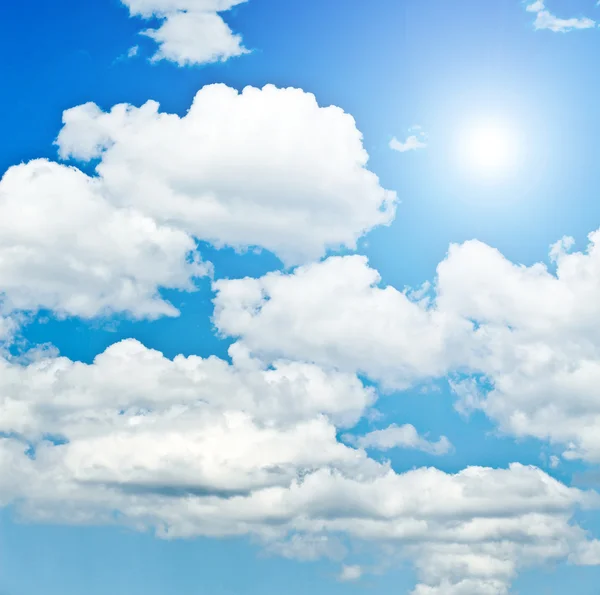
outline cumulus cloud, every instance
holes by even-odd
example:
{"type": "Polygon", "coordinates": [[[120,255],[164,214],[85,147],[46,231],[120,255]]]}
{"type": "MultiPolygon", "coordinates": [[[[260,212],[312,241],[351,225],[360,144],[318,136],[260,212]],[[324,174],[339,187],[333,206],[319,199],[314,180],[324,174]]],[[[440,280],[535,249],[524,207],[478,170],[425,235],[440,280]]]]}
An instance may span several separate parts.
{"type": "Polygon", "coordinates": [[[237,338],[252,352],[268,360],[279,357],[316,362],[322,365],[365,374],[389,388],[404,389],[426,378],[442,376],[462,363],[468,356],[466,350],[473,324],[457,316],[431,308],[426,294],[402,292],[390,286],[382,287],[379,273],[369,266],[366,257],[356,255],[332,258],[298,268],[291,274],[276,272],[257,279],[220,280],[213,285],[216,292],[214,322],[221,333],[237,338]]]}
{"type": "Polygon", "coordinates": [[[388,450],[395,448],[403,448],[419,450],[434,455],[441,455],[446,454],[452,449],[452,445],[448,439],[444,436],[435,442],[430,441],[420,435],[414,426],[407,424],[400,426],[393,424],[384,429],[373,431],[365,435],[352,439],[352,443],[365,449],[388,450]]]}
{"type": "Polygon", "coordinates": [[[149,102],[140,108],[119,104],[106,114],[93,104],[86,104],[64,112],[64,126],[57,141],[62,156],[81,160],[100,159],[97,170],[101,183],[117,205],[132,207],[162,223],[172,225],[200,239],[237,248],[260,246],[274,252],[289,266],[318,258],[327,250],[342,247],[354,248],[358,238],[375,226],[389,224],[394,217],[396,194],[382,188],[377,177],[367,168],[368,157],[353,118],[335,106],[321,108],[313,95],[298,89],[279,89],[270,85],[260,89],[248,87],[241,93],[224,85],[211,85],[200,90],[186,116],[160,113],[158,103],[149,102]]]}
{"type": "Polygon", "coordinates": [[[450,376],[462,410],[482,409],[505,432],[520,437],[531,436],[563,446],[563,458],[600,461],[600,409],[596,394],[600,379],[600,306],[596,297],[600,292],[600,232],[593,232],[586,252],[571,252],[573,241],[568,237],[551,248],[554,272],[541,262],[527,267],[510,262],[500,252],[478,241],[451,246],[447,258],[438,266],[436,283],[430,288],[414,293],[381,286],[379,276],[361,256],[337,257],[296,270],[293,274],[274,273],[260,278],[216,282],[215,321],[218,328],[267,362],[274,357],[288,357],[350,372],[360,372],[389,388],[404,389],[426,379],[450,376]]]}
{"type": "MultiPolygon", "coordinates": [[[[286,557],[343,559],[349,548],[366,543],[414,562],[420,581],[415,593],[465,592],[483,592],[484,585],[495,585],[502,594],[521,567],[570,558],[573,563],[592,563],[596,545],[570,518],[576,508],[598,505],[594,494],[566,487],[540,470],[515,464],[506,469],[470,468],[453,475],[433,469],[418,469],[401,474],[368,458],[364,450],[352,448],[336,440],[339,426],[353,423],[371,403],[374,395],[352,375],[320,369],[313,365],[281,361],[265,367],[238,346],[232,347],[232,361],[179,356],[171,360],[131,339],[112,346],[88,365],[47,353],[24,363],[0,361],[0,503],[16,505],[20,513],[32,519],[73,523],[121,523],[136,529],[154,529],[161,537],[247,535],[286,557]]],[[[356,579],[360,573],[350,565],[341,573],[347,580],[356,579]]]]}
{"type": "MultiPolygon", "coordinates": [[[[0,181],[0,313],[49,309],[61,315],[72,315],[87,318],[124,311],[135,317],[174,316],[178,311],[160,296],[160,287],[190,291],[195,289],[193,278],[208,274],[209,268],[201,260],[194,241],[187,233],[164,224],[158,224],[152,219],[133,210],[116,207],[106,200],[99,182],[76,169],[41,159],[9,168],[0,181]]],[[[0,326],[14,330],[14,325],[4,321],[0,326]]]]}
{"type": "MultiPolygon", "coordinates": [[[[556,560],[585,565],[598,563],[598,545],[571,518],[580,506],[599,506],[597,495],[567,487],[536,468],[514,464],[505,469],[470,467],[454,475],[427,468],[400,473],[368,457],[365,448],[411,447],[442,455],[451,446],[445,437],[431,443],[410,426],[393,426],[359,437],[353,447],[338,440],[339,431],[353,427],[375,401],[375,392],[358,380],[357,371],[391,389],[403,389],[428,379],[457,373],[453,385],[465,409],[480,408],[509,433],[542,437],[568,446],[562,457],[596,459],[600,451],[595,392],[600,317],[596,299],[600,283],[596,234],[587,252],[571,254],[569,239],[554,246],[555,275],[542,265],[521,268],[478,241],[452,247],[433,284],[413,291],[385,287],[363,256],[334,257],[284,273],[215,283],[215,323],[222,334],[236,338],[229,360],[180,356],[171,360],[131,339],[112,346],[88,365],[42,350],[21,361],[0,357],[0,506],[13,505],[29,519],[75,523],[120,523],[164,537],[248,535],[284,557],[344,559],[348,549],[365,542],[414,562],[418,578],[415,595],[505,594],[519,569],[556,560]],[[473,372],[486,378],[490,386],[464,375],[473,372]]],[[[337,107],[320,108],[313,96],[296,89],[246,89],[242,94],[221,85],[201,89],[186,117],[160,113],[157,104],[115,106],[109,113],[90,103],[66,112],[58,144],[62,157],[98,161],[96,176],[42,159],[8,169],[0,184],[0,342],[15,333],[13,312],[49,309],[61,314],[88,317],[119,311],[143,318],[177,313],[160,295],[160,288],[194,290],[194,278],[209,272],[195,250],[196,239],[241,248],[260,245],[274,252],[290,265],[318,258],[329,248],[352,247],[363,233],[394,218],[395,198],[367,168],[368,157],[353,119],[337,107]]],[[[234,2],[127,0],[133,14],[164,17],[163,30],[178,19],[227,10],[234,2]]],[[[363,569],[344,565],[340,579],[358,580],[363,569]]]]}
{"type": "Polygon", "coordinates": [[[438,269],[438,306],[478,322],[478,328],[473,337],[486,349],[478,355],[476,366],[491,382],[491,391],[477,383],[461,381],[454,385],[468,407],[479,408],[498,423],[501,429],[517,436],[532,436],[565,446],[564,458],[582,458],[592,461],[600,461],[600,411],[596,394],[600,370],[598,359],[599,348],[600,306],[594,297],[600,289],[600,232],[593,232],[586,252],[570,252],[573,242],[569,237],[553,246],[551,254],[556,269],[553,274],[542,262],[529,267],[513,264],[497,251],[479,242],[472,242],[452,247],[447,258],[438,269]]]}
{"type": "Polygon", "coordinates": [[[536,19],[534,25],[536,30],[545,29],[555,32],[568,32],[574,30],[588,29],[596,27],[596,22],[587,17],[559,18],[547,10],[544,0],[537,0],[527,6],[525,10],[536,14],[536,19]]]}
{"type": "Polygon", "coordinates": [[[221,16],[221,13],[245,2],[247,0],[121,0],[132,16],[137,16],[147,19],[157,18],[162,22],[158,28],[142,30],[141,34],[153,39],[159,47],[153,57],[152,61],[169,60],[182,66],[224,61],[248,52],[242,44],[241,36],[234,33],[221,16]]]}
{"type": "Polygon", "coordinates": [[[212,272],[196,250],[197,240],[205,240],[219,247],[227,245],[242,249],[256,245],[272,250],[289,264],[318,257],[327,249],[341,246],[354,247],[358,238],[374,226],[392,222],[396,195],[380,187],[377,177],[366,168],[368,158],[353,119],[337,107],[320,108],[312,95],[293,89],[246,89],[242,94],[222,85],[201,89],[186,117],[159,113],[157,104],[151,102],[138,109],[121,104],[105,114],[91,103],[66,111],[58,143],[61,154],[87,160],[99,158],[98,176],[90,176],[76,168],[41,159],[9,168],[0,181],[0,340],[6,342],[16,331],[15,313],[48,309],[61,316],[94,317],[122,312],[139,319],[178,315],[177,310],[161,297],[161,289],[196,290],[195,279],[212,272]]]}

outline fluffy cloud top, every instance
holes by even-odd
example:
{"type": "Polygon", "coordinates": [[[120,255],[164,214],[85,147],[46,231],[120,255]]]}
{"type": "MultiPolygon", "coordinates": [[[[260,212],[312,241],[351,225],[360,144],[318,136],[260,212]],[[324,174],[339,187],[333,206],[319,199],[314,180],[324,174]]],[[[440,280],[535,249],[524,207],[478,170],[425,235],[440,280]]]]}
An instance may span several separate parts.
{"type": "Polygon", "coordinates": [[[472,381],[459,382],[457,389],[466,406],[481,408],[506,431],[519,436],[533,436],[566,446],[565,457],[600,461],[600,403],[597,397],[597,387],[600,380],[600,305],[595,297],[600,291],[600,233],[593,232],[586,252],[569,252],[573,241],[568,238],[553,246],[551,253],[556,269],[554,275],[542,263],[527,268],[511,263],[498,252],[478,242],[452,247],[447,260],[439,266],[439,307],[478,321],[479,326],[474,338],[484,348],[478,356],[477,366],[492,382],[492,391],[486,391],[472,381]]]}
{"type": "MultiPolygon", "coordinates": [[[[350,375],[324,371],[307,364],[279,362],[266,368],[235,346],[230,364],[216,358],[180,357],[170,360],[132,340],[113,345],[89,366],[49,355],[26,365],[0,360],[0,431],[5,438],[0,439],[0,503],[13,503],[29,518],[77,523],[122,523],[138,529],[153,528],[164,537],[250,535],[284,555],[307,558],[324,555],[343,557],[345,548],[365,542],[413,561],[421,581],[415,593],[467,592],[482,593],[492,584],[497,594],[504,594],[520,567],[569,558],[575,563],[591,563],[598,546],[569,519],[577,507],[597,504],[593,495],[566,487],[537,469],[515,465],[505,469],[469,468],[453,476],[431,468],[399,474],[367,457],[363,450],[348,447],[336,440],[337,423],[351,423],[371,402],[373,394],[350,375]],[[27,456],[32,446],[36,456],[27,456]]],[[[345,571],[345,578],[357,578],[357,571],[345,571]]]]}
{"type": "Polygon", "coordinates": [[[283,357],[307,361],[317,361],[322,365],[365,374],[391,388],[404,389],[425,378],[442,376],[463,362],[472,327],[470,323],[456,316],[430,308],[427,300],[399,291],[392,287],[381,287],[379,273],[369,266],[364,256],[332,257],[332,259],[298,268],[293,274],[273,273],[258,279],[221,280],[214,285],[216,291],[214,321],[221,333],[236,337],[254,353],[268,359],[283,357]]]}
{"type": "Polygon", "coordinates": [[[232,32],[219,13],[229,10],[235,6],[243,3],[247,0],[121,0],[124,5],[128,7],[132,16],[140,16],[145,19],[158,18],[163,21],[158,29],[147,29],[141,32],[155,41],[158,45],[158,50],[153,57],[153,61],[170,60],[181,66],[223,61],[247,53],[240,36],[232,32]]]}
{"type": "Polygon", "coordinates": [[[40,439],[46,433],[71,436],[65,423],[69,419],[77,426],[85,422],[85,434],[91,436],[97,423],[100,430],[107,424],[125,421],[119,417],[105,419],[104,412],[158,412],[176,406],[210,408],[222,411],[230,409],[243,411],[266,423],[283,422],[314,418],[320,414],[326,415],[339,426],[353,426],[374,399],[373,389],[367,389],[352,375],[324,371],[312,365],[290,362],[277,362],[268,370],[262,370],[257,362],[237,346],[231,348],[234,366],[215,357],[204,359],[197,357],[166,359],[158,352],[147,349],[136,341],[130,340],[114,345],[97,357],[93,365],[72,362],[65,358],[43,358],[24,367],[0,360],[2,372],[0,382],[11,388],[9,396],[5,390],[1,398],[0,432],[14,432],[30,440],[40,439]],[[81,420],[76,413],[84,411],[86,416],[81,420]]]}
{"type": "Polygon", "coordinates": [[[527,6],[526,10],[536,14],[536,19],[534,25],[535,29],[547,29],[556,32],[566,32],[574,30],[588,29],[596,27],[596,22],[588,17],[559,18],[547,10],[544,0],[537,0],[527,6]]]}
{"type": "Polygon", "coordinates": [[[17,311],[51,310],[59,315],[88,318],[122,312],[138,318],[177,315],[177,310],[160,296],[160,289],[195,290],[195,278],[209,274],[210,266],[203,263],[196,249],[196,239],[243,248],[260,245],[273,251],[290,264],[320,256],[327,249],[344,245],[353,247],[360,236],[374,226],[392,221],[396,195],[381,188],[376,176],[366,168],[368,157],[353,119],[337,107],[320,108],[313,96],[297,89],[247,88],[242,94],[220,84],[201,89],[186,117],[159,113],[157,104],[150,102],[138,109],[123,104],[104,114],[92,103],[67,111],[58,141],[61,154],[87,160],[99,157],[98,176],[89,176],[78,169],[41,159],[9,168],[0,182],[0,341],[7,341],[15,332],[17,311]]]}
{"type": "Polygon", "coordinates": [[[159,112],[156,102],[149,102],[140,108],[119,104],[106,114],[93,104],[83,105],[64,112],[64,126],[57,140],[62,156],[85,160],[99,158],[98,173],[107,193],[117,205],[132,207],[162,223],[167,223],[218,246],[261,246],[274,252],[290,265],[318,258],[329,248],[354,247],[358,238],[373,227],[390,223],[394,216],[396,195],[380,187],[378,178],[367,169],[368,157],[353,118],[336,107],[321,108],[313,95],[297,89],[279,89],[270,85],[260,89],[248,87],[241,93],[221,84],[202,88],[185,117],[159,112]]]}
{"type": "MultiPolygon", "coordinates": [[[[126,312],[136,317],[157,317],[163,315],[177,315],[177,310],[159,296],[159,288],[194,290],[193,278],[208,273],[195,249],[195,243],[189,235],[165,224],[158,224],[152,219],[133,210],[118,208],[105,199],[100,183],[76,169],[43,160],[38,160],[10,168],[0,182],[0,307],[4,314],[18,310],[35,311],[42,308],[52,310],[61,315],[72,315],[88,318],[115,312],[126,312]]],[[[8,328],[8,323],[2,323],[1,328],[8,328]]]]}
{"type": "Polygon", "coordinates": [[[564,457],[600,461],[600,402],[596,397],[600,378],[600,306],[596,296],[600,294],[600,232],[594,232],[586,252],[569,252],[573,242],[568,238],[554,245],[550,254],[557,272],[553,273],[542,262],[527,268],[510,262],[497,251],[478,241],[452,246],[446,259],[438,266],[438,278],[428,298],[379,285],[379,276],[361,256],[339,257],[301,268],[290,275],[276,273],[260,278],[216,282],[215,323],[222,333],[239,338],[239,342],[262,358],[288,357],[350,372],[361,372],[388,387],[403,389],[425,379],[460,373],[453,383],[463,409],[480,408],[505,431],[518,436],[532,436],[564,446],[564,457]],[[486,382],[476,382],[470,373],[482,376],[486,382]]]}

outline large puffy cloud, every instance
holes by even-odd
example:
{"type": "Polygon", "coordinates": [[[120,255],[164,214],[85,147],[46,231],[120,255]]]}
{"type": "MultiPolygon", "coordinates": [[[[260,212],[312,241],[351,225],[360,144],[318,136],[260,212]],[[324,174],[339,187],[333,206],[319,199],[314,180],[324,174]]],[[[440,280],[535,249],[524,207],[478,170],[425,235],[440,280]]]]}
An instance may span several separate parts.
{"type": "Polygon", "coordinates": [[[600,261],[599,232],[592,233],[587,251],[571,253],[572,239],[566,238],[552,247],[551,254],[555,273],[542,263],[527,267],[511,263],[501,253],[478,241],[451,246],[447,258],[439,265],[436,285],[419,292],[400,292],[391,287],[381,287],[379,276],[362,257],[337,257],[296,270],[293,274],[272,273],[260,279],[242,279],[216,282],[215,323],[222,333],[233,336],[254,353],[268,361],[274,357],[290,357],[350,372],[358,371],[387,386],[402,389],[426,379],[451,375],[463,410],[479,408],[499,424],[501,429],[517,436],[532,436],[561,445],[567,458],[584,458],[591,461],[600,461],[600,401],[596,392],[600,381],[600,261]]]}
{"type": "Polygon", "coordinates": [[[468,379],[455,384],[465,406],[481,408],[507,432],[520,436],[534,436],[567,446],[563,456],[600,462],[600,402],[597,391],[600,379],[600,304],[597,299],[600,292],[600,233],[593,232],[587,252],[570,252],[572,240],[567,238],[553,246],[551,254],[556,270],[553,274],[541,263],[528,267],[513,264],[498,252],[479,242],[472,242],[452,248],[447,259],[439,268],[438,306],[478,322],[476,338],[486,349],[479,354],[477,366],[491,382],[491,391],[468,379]]]}
{"type": "Polygon", "coordinates": [[[342,428],[354,425],[374,399],[374,391],[363,387],[359,380],[353,375],[324,371],[313,365],[291,362],[277,362],[267,371],[236,345],[230,349],[234,365],[215,357],[207,358],[178,356],[172,361],[132,339],[114,345],[98,356],[93,365],[73,362],[65,358],[47,358],[43,354],[25,368],[0,359],[2,373],[0,383],[11,391],[4,390],[1,402],[0,431],[16,433],[30,440],[38,439],[47,433],[71,436],[68,424],[73,422],[75,429],[85,425],[84,435],[92,435],[96,426],[100,432],[111,425],[128,422],[129,418],[122,415],[157,414],[177,406],[220,411],[241,411],[266,423],[292,423],[299,419],[313,419],[322,413],[342,428]],[[109,411],[116,417],[104,417],[109,411]]]}
{"type": "Polygon", "coordinates": [[[241,338],[241,343],[255,353],[268,359],[281,357],[318,362],[322,365],[365,374],[389,387],[404,389],[421,379],[442,375],[464,360],[464,345],[469,336],[471,325],[455,316],[429,308],[427,299],[402,292],[390,286],[381,287],[379,273],[370,267],[363,256],[333,257],[298,268],[291,275],[275,272],[258,279],[221,280],[215,283],[216,296],[214,320],[217,327],[224,334],[241,338]]]}
{"type": "MultiPolygon", "coordinates": [[[[118,208],[106,200],[99,182],[76,169],[43,160],[37,160],[8,169],[0,183],[0,311],[7,312],[49,309],[61,315],[74,315],[88,318],[116,312],[126,312],[136,317],[153,317],[177,314],[177,310],[159,296],[160,288],[194,290],[193,278],[207,274],[208,269],[201,261],[192,238],[186,233],[154,220],[131,209],[118,208]]],[[[0,336],[13,332],[15,318],[0,321],[0,336]]]]}
{"type": "Polygon", "coordinates": [[[140,16],[146,19],[157,18],[162,21],[159,28],[143,30],[142,34],[148,36],[158,44],[158,49],[153,58],[154,62],[162,59],[172,61],[182,66],[223,61],[247,53],[240,36],[235,34],[219,14],[247,1],[245,0],[121,0],[124,5],[128,7],[132,16],[140,16]]]}
{"type": "Polygon", "coordinates": [[[100,159],[97,169],[101,182],[115,203],[133,207],[161,222],[170,224],[218,246],[227,245],[236,247],[261,246],[277,254],[289,265],[319,258],[327,248],[355,247],[357,239],[374,226],[390,223],[394,216],[395,194],[382,188],[376,176],[367,169],[368,156],[362,145],[362,138],[352,117],[336,107],[321,108],[313,95],[298,89],[280,89],[269,85],[261,89],[248,87],[240,93],[223,85],[210,85],[199,91],[185,117],[159,112],[158,103],[149,102],[139,108],[119,104],[106,113],[93,104],[86,104],[64,112],[64,126],[57,140],[62,156],[83,160],[100,159]]]}
{"type": "Polygon", "coordinates": [[[259,245],[273,250],[290,264],[321,255],[327,248],[345,245],[352,247],[364,232],[393,218],[395,195],[382,189],[375,175],[366,168],[367,157],[353,119],[337,107],[320,108],[312,95],[293,89],[246,89],[242,94],[220,84],[201,89],[186,117],[158,113],[158,105],[151,102],[138,109],[121,104],[105,114],[91,103],[65,112],[65,125],[58,139],[61,154],[87,160],[100,157],[99,176],[90,176],[76,168],[41,159],[9,168],[0,182],[0,342],[11,338],[17,325],[14,313],[48,309],[61,316],[93,317],[123,312],[138,318],[177,314],[177,310],[160,296],[161,289],[195,290],[195,278],[210,273],[210,266],[203,263],[196,249],[196,239],[242,248],[259,245]]]}
{"type": "Polygon", "coordinates": [[[593,563],[597,544],[569,520],[576,507],[597,505],[595,495],[564,486],[538,469],[516,465],[503,469],[469,468],[453,476],[434,469],[420,469],[400,474],[336,440],[338,424],[352,424],[374,397],[354,376],[297,363],[279,362],[265,368],[237,345],[233,348],[231,364],[216,358],[180,357],[170,360],[132,340],[111,346],[90,365],[50,355],[23,364],[2,360],[0,379],[0,432],[9,438],[0,439],[0,503],[16,503],[21,513],[35,519],[81,523],[122,523],[138,529],[153,528],[164,537],[249,535],[281,555],[308,558],[325,555],[338,559],[355,543],[368,543],[414,562],[421,582],[414,593],[478,593],[503,594],[520,567],[569,558],[575,563],[593,563]]]}

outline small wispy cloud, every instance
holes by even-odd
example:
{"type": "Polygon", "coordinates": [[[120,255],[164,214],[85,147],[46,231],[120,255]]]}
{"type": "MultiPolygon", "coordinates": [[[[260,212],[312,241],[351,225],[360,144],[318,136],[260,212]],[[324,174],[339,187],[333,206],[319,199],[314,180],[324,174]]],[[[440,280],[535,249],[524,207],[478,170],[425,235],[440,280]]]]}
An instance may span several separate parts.
{"type": "Polygon", "coordinates": [[[120,55],[114,60],[113,64],[119,63],[133,58],[139,55],[140,48],[137,44],[126,51],[126,52],[120,55]]]}
{"type": "Polygon", "coordinates": [[[559,18],[547,10],[544,0],[536,0],[525,7],[527,11],[536,14],[536,19],[534,23],[534,29],[539,30],[545,29],[555,32],[566,32],[574,30],[590,29],[596,27],[596,22],[587,17],[559,18]]]}
{"type": "Polygon", "coordinates": [[[341,582],[353,582],[358,580],[363,576],[363,571],[361,567],[357,565],[344,565],[337,579],[341,582]]]}
{"type": "Polygon", "coordinates": [[[409,128],[409,135],[405,141],[401,141],[394,137],[393,137],[388,146],[393,150],[400,152],[404,152],[423,149],[427,147],[426,139],[426,135],[422,130],[421,126],[416,125],[409,128]]]}

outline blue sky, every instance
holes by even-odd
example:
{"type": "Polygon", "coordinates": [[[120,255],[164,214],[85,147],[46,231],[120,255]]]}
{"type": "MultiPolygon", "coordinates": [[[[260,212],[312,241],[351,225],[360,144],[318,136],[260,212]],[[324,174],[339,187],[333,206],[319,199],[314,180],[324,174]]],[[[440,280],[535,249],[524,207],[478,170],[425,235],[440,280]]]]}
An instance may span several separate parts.
{"type": "Polygon", "coordinates": [[[597,144],[599,9],[593,0],[419,2],[330,0],[103,0],[92,3],[32,0],[2,6],[0,119],[5,142],[0,145],[0,576],[1,595],[138,593],[229,594],[393,592],[420,595],[475,595],[595,593],[600,575],[600,400],[596,392],[600,375],[600,249],[593,234],[599,227],[597,144]]]}

